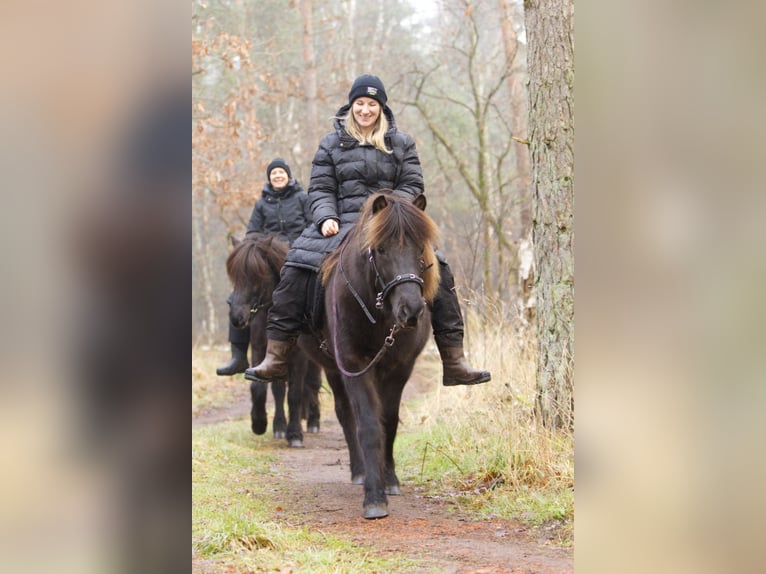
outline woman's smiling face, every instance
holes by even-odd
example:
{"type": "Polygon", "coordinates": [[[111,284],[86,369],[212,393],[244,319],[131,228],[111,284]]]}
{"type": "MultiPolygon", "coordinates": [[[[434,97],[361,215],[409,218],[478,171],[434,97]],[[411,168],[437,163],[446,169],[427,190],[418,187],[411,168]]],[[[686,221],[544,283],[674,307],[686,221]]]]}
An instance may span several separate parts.
{"type": "Polygon", "coordinates": [[[287,173],[282,167],[276,167],[271,170],[269,178],[272,186],[275,190],[280,190],[286,187],[289,182],[289,178],[287,173]]]}
{"type": "Polygon", "coordinates": [[[377,100],[366,97],[360,97],[355,100],[352,105],[353,114],[356,121],[359,126],[363,131],[368,132],[372,129],[381,113],[381,107],[377,100]]]}

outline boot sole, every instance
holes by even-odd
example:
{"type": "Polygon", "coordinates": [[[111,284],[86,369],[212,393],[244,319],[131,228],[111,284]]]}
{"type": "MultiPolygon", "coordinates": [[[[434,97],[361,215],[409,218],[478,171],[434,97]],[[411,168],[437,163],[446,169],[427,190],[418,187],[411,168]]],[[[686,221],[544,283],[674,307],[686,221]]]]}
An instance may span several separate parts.
{"type": "Polygon", "coordinates": [[[245,379],[252,381],[265,383],[286,382],[287,380],[287,376],[277,376],[268,378],[262,377],[257,376],[256,374],[245,371],[245,379]]]}
{"type": "Polygon", "coordinates": [[[479,377],[470,381],[464,381],[448,382],[443,380],[443,386],[467,386],[479,384],[491,381],[491,373],[484,373],[479,377]]]}
{"type": "Polygon", "coordinates": [[[219,376],[231,376],[242,373],[245,373],[245,369],[239,370],[224,371],[217,368],[216,373],[219,376]]]}

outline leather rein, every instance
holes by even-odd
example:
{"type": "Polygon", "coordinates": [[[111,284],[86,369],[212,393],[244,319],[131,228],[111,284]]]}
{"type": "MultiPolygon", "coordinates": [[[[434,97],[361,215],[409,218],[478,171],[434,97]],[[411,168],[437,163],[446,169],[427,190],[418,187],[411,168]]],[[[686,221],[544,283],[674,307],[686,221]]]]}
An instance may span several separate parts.
{"type": "MultiPolygon", "coordinates": [[[[357,377],[364,374],[380,361],[385,353],[395,342],[395,335],[401,328],[395,323],[384,340],[383,345],[368,365],[360,371],[353,372],[346,369],[341,363],[337,350],[337,343],[338,313],[336,288],[337,280],[334,279],[332,284],[333,294],[333,340],[337,342],[333,349],[334,360],[340,372],[346,377],[357,377]]],[[[398,274],[390,281],[386,283],[380,274],[376,264],[372,248],[368,248],[368,260],[372,267],[375,274],[375,286],[380,289],[376,295],[375,309],[382,309],[386,298],[393,288],[403,283],[410,282],[417,283],[423,292],[424,280],[415,274],[398,274]]],[[[343,256],[347,243],[344,242],[339,255],[338,265],[346,285],[371,323],[376,324],[375,319],[362,298],[352,285],[343,267],[343,256]]]]}

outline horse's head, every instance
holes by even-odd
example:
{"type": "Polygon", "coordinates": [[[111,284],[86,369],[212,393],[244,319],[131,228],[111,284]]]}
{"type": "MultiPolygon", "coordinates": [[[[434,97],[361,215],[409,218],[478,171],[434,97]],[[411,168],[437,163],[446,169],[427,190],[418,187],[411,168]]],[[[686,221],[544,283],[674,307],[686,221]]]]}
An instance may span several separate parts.
{"type": "Polygon", "coordinates": [[[426,307],[426,301],[432,301],[438,288],[439,270],[433,246],[438,239],[438,230],[432,219],[425,214],[426,200],[424,195],[420,195],[413,201],[396,196],[389,192],[374,194],[365,204],[360,217],[360,247],[370,261],[370,272],[377,294],[376,306],[390,312],[399,328],[411,328],[416,326],[426,307]]]}
{"type": "Polygon", "coordinates": [[[233,289],[231,297],[229,314],[232,325],[239,328],[246,328],[255,314],[264,311],[270,304],[273,291],[279,279],[279,274],[287,253],[288,245],[273,237],[259,234],[250,234],[244,239],[236,243],[227,260],[226,267],[233,289]]]}

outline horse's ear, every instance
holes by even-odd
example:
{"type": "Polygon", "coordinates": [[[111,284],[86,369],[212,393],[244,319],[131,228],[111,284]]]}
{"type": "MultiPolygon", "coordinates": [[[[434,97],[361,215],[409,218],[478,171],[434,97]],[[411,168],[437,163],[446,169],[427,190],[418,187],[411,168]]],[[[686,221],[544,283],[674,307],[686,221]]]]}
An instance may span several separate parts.
{"type": "Polygon", "coordinates": [[[427,204],[426,197],[424,194],[420,194],[413,200],[413,204],[421,210],[425,211],[426,206],[427,204]]]}
{"type": "Polygon", "coordinates": [[[232,235],[230,238],[232,246],[232,247],[236,247],[241,241],[241,240],[232,235]]]}
{"type": "Polygon", "coordinates": [[[376,213],[388,205],[388,201],[385,195],[380,194],[373,200],[372,210],[372,214],[376,213]]]}

